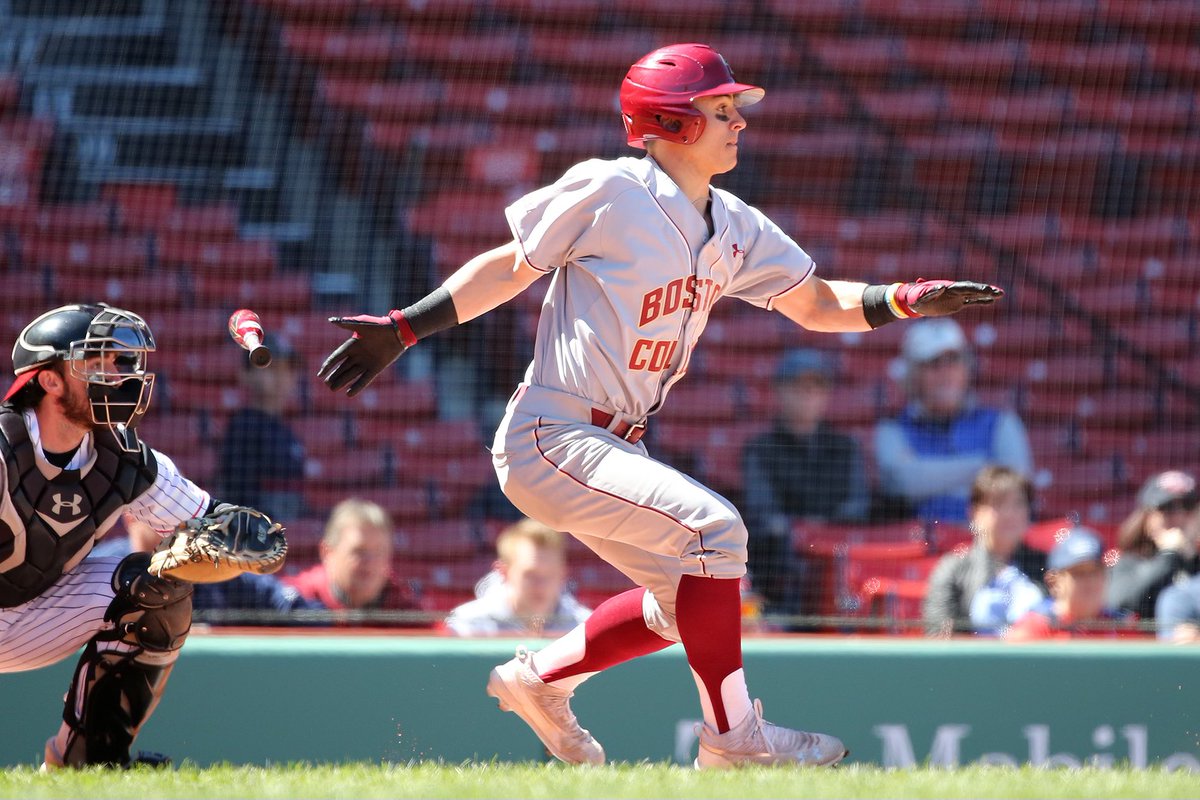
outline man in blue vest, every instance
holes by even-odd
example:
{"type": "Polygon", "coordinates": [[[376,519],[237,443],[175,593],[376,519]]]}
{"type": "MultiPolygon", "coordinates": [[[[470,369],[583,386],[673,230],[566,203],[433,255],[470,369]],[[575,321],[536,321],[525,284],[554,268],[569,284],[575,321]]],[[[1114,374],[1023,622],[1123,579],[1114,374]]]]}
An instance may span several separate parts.
{"type": "Polygon", "coordinates": [[[971,388],[972,368],[970,347],[962,330],[955,321],[945,318],[916,321],[907,331],[901,347],[908,402],[897,418],[880,421],[875,433],[875,450],[882,489],[907,500],[921,520],[963,523],[967,520],[968,495],[974,476],[987,464],[1005,465],[1032,478],[1033,464],[1026,428],[1014,412],[980,405],[971,388]]]}

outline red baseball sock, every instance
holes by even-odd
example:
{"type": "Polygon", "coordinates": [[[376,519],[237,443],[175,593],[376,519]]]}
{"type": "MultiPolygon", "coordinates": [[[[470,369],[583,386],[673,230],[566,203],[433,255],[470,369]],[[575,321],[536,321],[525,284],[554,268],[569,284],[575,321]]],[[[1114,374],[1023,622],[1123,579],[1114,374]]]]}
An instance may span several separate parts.
{"type": "Polygon", "coordinates": [[[727,677],[742,669],[740,601],[740,581],[736,579],[722,579],[685,575],[681,578],[676,599],[676,624],[690,665],[708,696],[718,733],[725,733],[730,727],[722,692],[722,684],[727,677]]]}
{"type": "Polygon", "coordinates": [[[663,649],[673,643],[646,627],[642,610],[645,588],[636,588],[611,598],[600,604],[584,623],[585,643],[582,658],[568,665],[550,669],[538,676],[545,682],[549,683],[585,673],[594,673],[636,657],[663,649]]]}

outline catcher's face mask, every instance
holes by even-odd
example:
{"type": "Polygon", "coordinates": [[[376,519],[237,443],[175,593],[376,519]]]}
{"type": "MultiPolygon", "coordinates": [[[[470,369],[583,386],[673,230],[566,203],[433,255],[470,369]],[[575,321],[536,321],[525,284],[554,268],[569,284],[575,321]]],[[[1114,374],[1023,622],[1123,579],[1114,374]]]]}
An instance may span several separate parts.
{"type": "Polygon", "coordinates": [[[106,308],[93,319],[85,339],[71,342],[68,361],[73,375],[86,383],[93,421],[112,430],[120,447],[127,452],[137,452],[138,444],[135,428],[149,408],[155,375],[147,370],[148,354],[156,349],[155,341],[148,326],[140,316],[120,309],[106,308]]]}

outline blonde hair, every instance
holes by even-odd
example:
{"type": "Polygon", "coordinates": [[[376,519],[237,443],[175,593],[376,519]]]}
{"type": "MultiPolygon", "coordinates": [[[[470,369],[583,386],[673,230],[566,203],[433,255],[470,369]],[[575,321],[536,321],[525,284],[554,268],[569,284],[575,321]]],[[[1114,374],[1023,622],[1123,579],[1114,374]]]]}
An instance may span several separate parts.
{"type": "Polygon", "coordinates": [[[393,523],[389,514],[377,503],[359,498],[349,498],[336,505],[331,512],[325,527],[322,542],[331,548],[336,545],[342,530],[350,521],[379,528],[389,533],[393,530],[393,523]]]}
{"type": "Polygon", "coordinates": [[[516,554],[515,550],[520,541],[529,541],[535,548],[552,552],[558,555],[565,555],[566,543],[562,534],[533,519],[526,518],[503,530],[497,540],[497,552],[499,560],[506,565],[512,564],[516,554]]]}

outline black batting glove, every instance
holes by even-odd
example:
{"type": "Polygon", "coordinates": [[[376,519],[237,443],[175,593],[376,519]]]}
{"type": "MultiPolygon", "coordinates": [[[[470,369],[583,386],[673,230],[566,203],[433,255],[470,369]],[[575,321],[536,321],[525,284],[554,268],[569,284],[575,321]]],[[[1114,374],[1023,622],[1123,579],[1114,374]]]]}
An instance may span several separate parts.
{"type": "Polygon", "coordinates": [[[318,375],[332,391],[340,391],[345,388],[348,396],[355,396],[368,386],[385,369],[410,347],[401,339],[402,331],[411,336],[411,330],[400,311],[392,310],[385,316],[362,315],[347,317],[333,317],[328,320],[338,327],[351,332],[351,337],[330,354],[321,365],[318,375]]]}
{"type": "Polygon", "coordinates": [[[920,280],[914,283],[903,283],[896,289],[895,298],[900,308],[911,316],[948,316],[956,313],[968,305],[992,303],[1005,294],[1002,288],[993,285],[969,281],[929,280],[920,280]]]}

